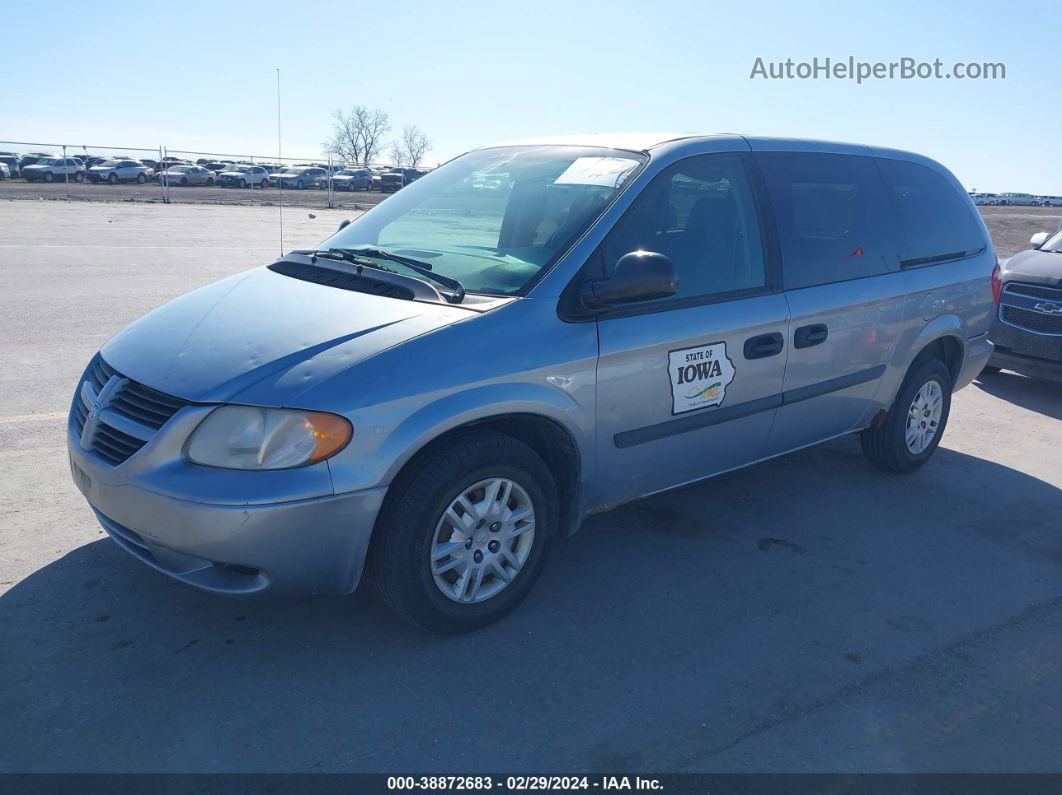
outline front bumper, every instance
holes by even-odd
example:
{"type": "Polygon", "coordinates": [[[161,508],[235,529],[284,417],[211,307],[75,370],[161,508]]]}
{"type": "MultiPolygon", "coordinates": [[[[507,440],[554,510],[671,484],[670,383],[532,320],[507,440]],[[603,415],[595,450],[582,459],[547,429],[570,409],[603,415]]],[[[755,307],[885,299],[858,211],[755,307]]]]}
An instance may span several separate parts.
{"type": "MultiPolygon", "coordinates": [[[[125,550],[165,575],[210,592],[231,595],[248,595],[266,592],[296,594],[350,593],[360,582],[372,530],[386,491],[384,487],[354,493],[266,503],[200,501],[161,493],[146,486],[129,466],[141,455],[151,455],[148,446],[124,463],[113,467],[82,448],[71,427],[67,435],[72,477],[109,535],[125,550]]],[[[225,478],[228,470],[217,470],[217,479],[225,478]]]]}
{"type": "Polygon", "coordinates": [[[996,346],[988,364],[1033,377],[1055,380],[1062,380],[1062,336],[1039,334],[1010,325],[997,319],[988,333],[996,346]]]}

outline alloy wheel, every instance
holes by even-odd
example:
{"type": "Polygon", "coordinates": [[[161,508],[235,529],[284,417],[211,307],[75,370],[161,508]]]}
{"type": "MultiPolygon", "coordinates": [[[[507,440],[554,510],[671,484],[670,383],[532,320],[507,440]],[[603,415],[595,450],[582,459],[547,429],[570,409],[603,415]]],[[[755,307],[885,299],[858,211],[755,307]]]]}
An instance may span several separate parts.
{"type": "Polygon", "coordinates": [[[478,603],[494,597],[514,580],[526,562],[533,546],[535,534],[535,510],[527,491],[512,479],[498,477],[481,480],[462,490],[443,513],[434,531],[430,552],[430,568],[436,586],[448,598],[459,603],[478,603]]]}

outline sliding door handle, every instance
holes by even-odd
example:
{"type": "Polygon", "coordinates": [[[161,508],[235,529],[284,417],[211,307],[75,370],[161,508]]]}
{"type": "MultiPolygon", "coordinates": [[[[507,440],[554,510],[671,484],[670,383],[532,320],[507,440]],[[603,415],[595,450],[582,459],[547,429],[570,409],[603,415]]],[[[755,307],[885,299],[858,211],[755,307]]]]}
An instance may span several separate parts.
{"type": "Polygon", "coordinates": [[[812,324],[797,328],[794,333],[794,348],[805,348],[820,344],[826,340],[828,336],[828,327],[824,324],[812,324]]]}

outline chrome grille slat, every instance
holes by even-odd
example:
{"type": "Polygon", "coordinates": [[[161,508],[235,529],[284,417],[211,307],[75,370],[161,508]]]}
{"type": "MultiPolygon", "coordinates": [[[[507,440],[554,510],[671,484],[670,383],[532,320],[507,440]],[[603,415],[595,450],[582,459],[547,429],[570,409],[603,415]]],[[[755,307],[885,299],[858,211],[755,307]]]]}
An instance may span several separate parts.
{"type": "Polygon", "coordinates": [[[97,354],[90,363],[81,382],[72,411],[72,423],[75,430],[84,437],[85,446],[103,460],[113,465],[121,464],[141,449],[168,420],[189,403],[126,378],[119,373],[97,354]]]}

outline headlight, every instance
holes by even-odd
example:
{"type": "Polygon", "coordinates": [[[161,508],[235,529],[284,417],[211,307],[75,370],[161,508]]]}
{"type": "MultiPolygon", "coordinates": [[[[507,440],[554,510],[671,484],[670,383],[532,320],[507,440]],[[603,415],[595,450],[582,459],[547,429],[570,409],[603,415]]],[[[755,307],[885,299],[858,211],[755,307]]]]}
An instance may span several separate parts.
{"type": "Polygon", "coordinates": [[[247,470],[266,470],[296,467],[321,461],[340,451],[352,437],[352,427],[345,418],[329,413],[244,406],[222,406],[211,413],[193,432],[187,446],[187,457],[194,463],[209,466],[247,470]]]}

